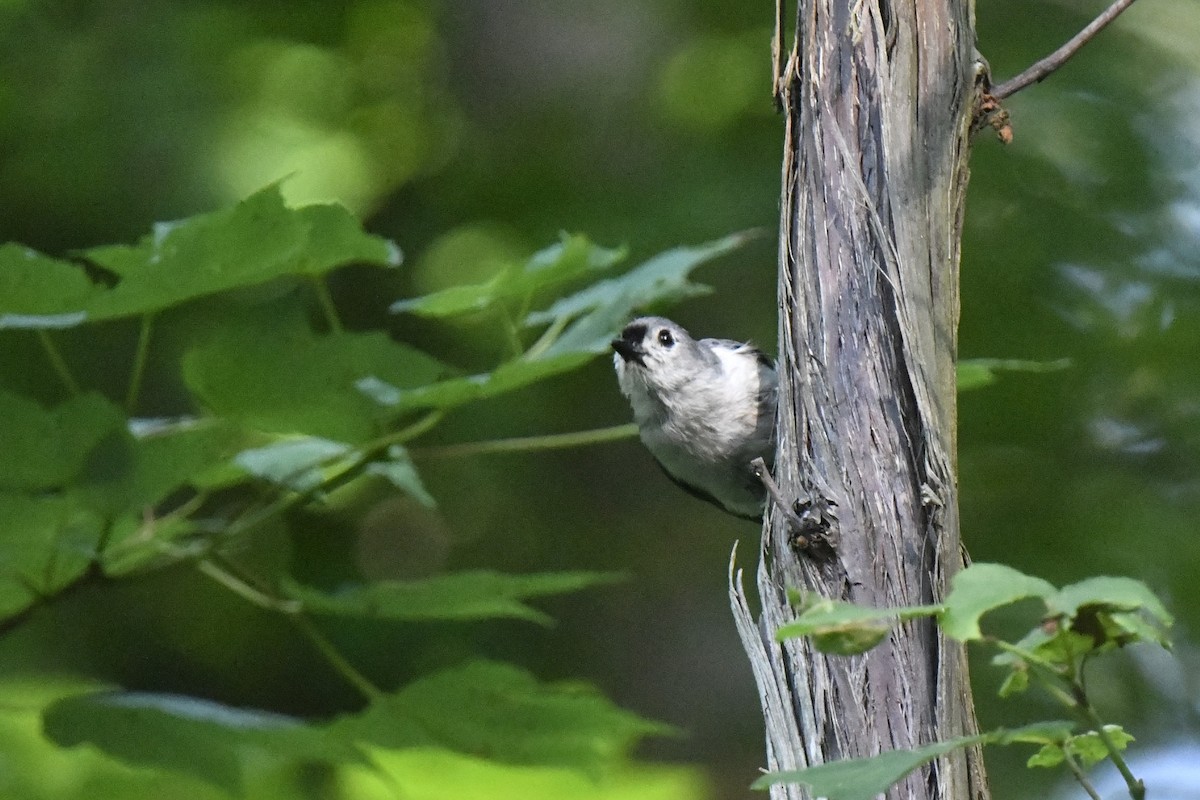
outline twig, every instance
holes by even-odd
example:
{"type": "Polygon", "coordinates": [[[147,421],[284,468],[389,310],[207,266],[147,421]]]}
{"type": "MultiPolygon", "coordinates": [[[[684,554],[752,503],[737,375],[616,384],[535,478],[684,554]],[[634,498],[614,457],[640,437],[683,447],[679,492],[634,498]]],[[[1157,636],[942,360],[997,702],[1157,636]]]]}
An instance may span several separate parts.
{"type": "Polygon", "coordinates": [[[127,413],[131,415],[135,412],[143,380],[148,355],[151,332],[155,315],[149,311],[142,315],[139,328],[139,332],[129,386],[127,390],[125,406],[127,413]]]}
{"type": "Polygon", "coordinates": [[[1130,796],[1134,800],[1145,800],[1145,783],[1134,776],[1122,754],[1106,730],[1103,722],[1097,713],[1084,696],[1083,702],[1079,703],[1078,709],[1094,728],[1097,735],[1107,751],[1111,760],[1126,783],[1130,796]]]}
{"type": "Polygon", "coordinates": [[[631,438],[637,435],[637,426],[631,423],[611,427],[574,432],[463,443],[408,449],[413,458],[449,458],[500,453],[526,452],[577,447],[631,438]]]}
{"type": "Polygon", "coordinates": [[[762,483],[768,494],[784,516],[797,533],[795,540],[797,547],[806,548],[810,540],[802,534],[808,527],[800,517],[790,508],[766,466],[764,460],[760,457],[753,460],[750,464],[751,468],[762,483]]]}
{"type": "Polygon", "coordinates": [[[339,315],[327,285],[322,277],[318,275],[312,275],[311,282],[319,305],[326,322],[331,332],[337,334],[342,333],[344,329],[339,315]]]}
{"type": "Polygon", "coordinates": [[[71,373],[60,351],[47,330],[38,328],[36,335],[54,371],[69,393],[74,396],[81,394],[81,389],[71,373]]]}
{"type": "Polygon", "coordinates": [[[353,665],[307,615],[300,601],[274,597],[264,589],[252,585],[253,579],[246,575],[239,575],[236,567],[218,556],[196,562],[200,572],[254,605],[281,614],[290,621],[303,636],[315,647],[335,671],[364,696],[370,702],[378,700],[384,693],[353,665]]]}
{"type": "Polygon", "coordinates": [[[1074,37],[1048,56],[1040,60],[1018,75],[992,88],[989,94],[999,101],[1034,83],[1039,82],[1058,69],[1089,41],[1132,4],[1135,0],[1117,0],[1074,37]]]}
{"type": "Polygon", "coordinates": [[[1092,800],[1102,800],[1100,795],[1091,783],[1074,757],[1064,747],[1063,752],[1064,760],[1073,776],[1092,800]]]}

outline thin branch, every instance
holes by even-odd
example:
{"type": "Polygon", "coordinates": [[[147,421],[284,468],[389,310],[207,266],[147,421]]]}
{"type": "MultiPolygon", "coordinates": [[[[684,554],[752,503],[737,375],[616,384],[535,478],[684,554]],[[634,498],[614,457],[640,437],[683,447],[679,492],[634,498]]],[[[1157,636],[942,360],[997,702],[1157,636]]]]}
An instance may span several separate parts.
{"type": "Polygon", "coordinates": [[[1132,4],[1135,0],[1117,0],[1074,37],[1050,55],[1040,60],[1018,75],[992,88],[990,95],[998,100],[1002,100],[1030,85],[1039,82],[1058,69],[1087,43],[1132,4]]]}
{"type": "Polygon", "coordinates": [[[1091,783],[1074,757],[1064,747],[1063,752],[1064,760],[1076,781],[1077,781],[1092,800],[1103,800],[1098,792],[1091,783]]]}
{"type": "Polygon", "coordinates": [[[1119,748],[1105,729],[1105,724],[1091,705],[1084,697],[1078,708],[1088,722],[1094,727],[1095,731],[1108,753],[1109,757],[1126,783],[1130,796],[1134,800],[1145,800],[1145,786],[1142,780],[1133,775],[1119,748]]]}
{"type": "Polygon", "coordinates": [[[449,458],[501,453],[526,452],[577,447],[631,438],[637,435],[637,426],[631,423],[611,427],[566,433],[482,441],[408,449],[413,458],[449,458]]]}
{"type": "Polygon", "coordinates": [[[288,614],[288,618],[302,635],[317,649],[330,665],[369,702],[377,701],[383,696],[384,692],[362,674],[341,652],[325,634],[303,613],[288,614]]]}
{"type": "Polygon", "coordinates": [[[320,653],[335,670],[370,702],[377,700],[384,694],[346,658],[337,647],[309,618],[299,601],[274,597],[264,589],[251,585],[255,580],[248,575],[238,575],[238,570],[233,564],[217,556],[199,561],[196,566],[205,575],[249,602],[264,609],[282,614],[320,653]]]}
{"type": "Polygon", "coordinates": [[[132,371],[125,402],[126,412],[131,415],[135,412],[141,388],[149,350],[149,345],[154,317],[153,313],[146,312],[142,315],[139,328],[139,332],[132,371]]]}
{"type": "Polygon", "coordinates": [[[74,378],[60,351],[47,330],[38,328],[36,335],[55,373],[71,395],[76,396],[81,393],[80,386],[74,378]]]}
{"type": "Polygon", "coordinates": [[[808,527],[802,519],[790,508],[766,466],[763,458],[759,457],[750,462],[750,467],[762,483],[775,505],[794,529],[797,535],[796,540],[797,545],[802,548],[807,547],[809,543],[808,537],[802,534],[808,527]]]}
{"type": "Polygon", "coordinates": [[[344,330],[340,317],[327,285],[322,277],[318,275],[313,275],[311,281],[315,295],[327,325],[332,333],[339,334],[344,330]]]}
{"type": "Polygon", "coordinates": [[[277,599],[254,587],[231,571],[220,566],[210,559],[203,559],[196,563],[197,569],[204,575],[248,602],[263,609],[287,615],[294,615],[300,612],[302,607],[299,601],[277,599]]]}

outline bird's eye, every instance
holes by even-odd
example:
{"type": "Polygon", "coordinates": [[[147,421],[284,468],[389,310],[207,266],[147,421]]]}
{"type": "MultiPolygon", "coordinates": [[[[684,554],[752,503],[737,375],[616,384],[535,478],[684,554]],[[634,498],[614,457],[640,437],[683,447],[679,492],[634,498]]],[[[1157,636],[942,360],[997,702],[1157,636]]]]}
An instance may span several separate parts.
{"type": "Polygon", "coordinates": [[[664,347],[669,348],[674,345],[675,341],[671,333],[665,329],[661,329],[657,335],[657,339],[660,345],[664,347]]]}

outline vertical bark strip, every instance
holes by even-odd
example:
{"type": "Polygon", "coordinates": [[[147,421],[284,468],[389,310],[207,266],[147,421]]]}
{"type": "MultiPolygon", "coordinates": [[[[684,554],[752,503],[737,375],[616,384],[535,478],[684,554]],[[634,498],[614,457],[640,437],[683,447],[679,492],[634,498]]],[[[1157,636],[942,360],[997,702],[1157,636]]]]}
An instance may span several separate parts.
{"type": "MultiPolygon", "coordinates": [[[[836,554],[825,561],[792,552],[783,515],[770,515],[757,581],[763,611],[754,623],[737,579],[731,591],[738,624],[759,684],[767,726],[769,769],[786,769],[920,745],[976,731],[964,652],[926,620],[900,625],[881,646],[860,657],[824,657],[799,640],[777,646],[772,633],[790,618],[784,587],[805,587],[825,596],[878,607],[936,602],[946,593],[949,579],[962,565],[957,509],[955,368],[961,226],[968,172],[969,126],[977,95],[973,21],[967,0],[799,0],[794,43],[783,58],[777,87],[786,119],[780,251],[780,441],[775,475],[786,496],[823,506],[836,554]]],[[[888,797],[963,800],[988,797],[977,750],[940,759],[895,787],[888,797]]],[[[798,787],[775,787],[772,798],[803,798],[798,787]]]]}

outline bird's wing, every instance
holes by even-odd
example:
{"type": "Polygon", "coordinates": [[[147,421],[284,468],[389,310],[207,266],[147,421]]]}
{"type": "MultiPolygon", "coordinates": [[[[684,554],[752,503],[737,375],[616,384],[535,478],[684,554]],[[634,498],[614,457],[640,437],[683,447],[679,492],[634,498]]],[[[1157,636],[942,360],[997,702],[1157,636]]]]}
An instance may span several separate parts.
{"type": "Polygon", "coordinates": [[[673,474],[655,457],[655,461],[665,475],[680,488],[691,496],[710,503],[720,508],[731,515],[744,519],[761,522],[762,518],[761,514],[752,516],[740,513],[729,508],[708,492],[692,484],[685,482],[673,474]]]}
{"type": "Polygon", "coordinates": [[[759,363],[771,369],[775,369],[775,362],[772,358],[756,347],[748,343],[740,342],[724,339],[706,338],[699,343],[707,346],[711,349],[717,348],[721,348],[729,350],[747,352],[754,354],[759,363]]]}

